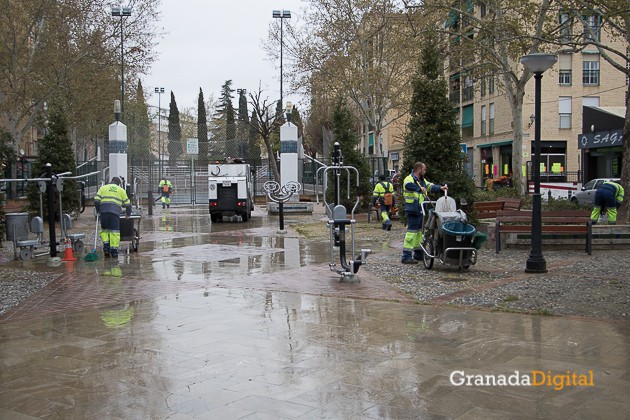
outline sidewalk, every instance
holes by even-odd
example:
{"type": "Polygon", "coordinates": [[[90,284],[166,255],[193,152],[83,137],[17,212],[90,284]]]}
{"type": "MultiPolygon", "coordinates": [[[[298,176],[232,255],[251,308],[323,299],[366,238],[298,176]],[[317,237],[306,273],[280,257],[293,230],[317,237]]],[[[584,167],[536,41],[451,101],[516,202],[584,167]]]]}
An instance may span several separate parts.
{"type": "MultiPolygon", "coordinates": [[[[307,240],[294,233],[277,235],[277,220],[258,210],[249,224],[211,223],[205,209],[178,208],[143,218],[140,252],[127,254],[116,261],[101,259],[93,263],[77,262],[62,276],[0,318],[0,418],[118,418],[254,418],[258,419],[371,418],[625,418],[630,410],[630,360],[630,323],[538,316],[415,304],[413,298],[372,270],[360,270],[360,283],[340,283],[337,275],[328,269],[328,241],[317,238],[307,240]],[[482,382],[486,376],[511,378],[513,384],[490,386],[482,382]],[[546,377],[541,386],[527,386],[525,376],[540,380],[546,377]],[[459,383],[467,375],[476,375],[470,385],[459,383]]],[[[369,257],[368,264],[397,254],[394,245],[369,257]]],[[[417,271],[429,277],[453,275],[450,271],[417,271]]],[[[28,263],[10,262],[18,270],[44,263],[37,260],[28,263]]],[[[286,221],[290,227],[301,217],[291,216],[286,221]]],[[[600,276],[607,277],[614,268],[605,267],[600,276]]]]}

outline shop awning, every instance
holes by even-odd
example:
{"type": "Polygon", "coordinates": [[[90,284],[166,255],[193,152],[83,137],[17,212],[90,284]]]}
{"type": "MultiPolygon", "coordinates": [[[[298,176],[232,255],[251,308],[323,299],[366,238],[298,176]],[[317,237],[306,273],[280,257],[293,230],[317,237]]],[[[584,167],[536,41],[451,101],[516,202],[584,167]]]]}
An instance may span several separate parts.
{"type": "Polygon", "coordinates": [[[477,149],[488,148],[495,147],[512,144],[513,141],[511,139],[509,140],[500,141],[489,143],[481,144],[476,146],[477,149]]]}

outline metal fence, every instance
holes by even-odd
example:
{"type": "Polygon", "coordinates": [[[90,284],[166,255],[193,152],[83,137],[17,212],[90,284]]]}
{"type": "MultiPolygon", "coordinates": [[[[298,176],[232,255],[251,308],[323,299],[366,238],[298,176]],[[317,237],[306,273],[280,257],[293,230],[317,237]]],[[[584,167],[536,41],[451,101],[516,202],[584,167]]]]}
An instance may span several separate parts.
{"type": "MultiPolygon", "coordinates": [[[[149,191],[153,191],[154,200],[159,197],[158,185],[160,180],[160,168],[163,175],[173,183],[173,193],[170,200],[174,204],[206,204],[208,200],[208,166],[200,166],[196,159],[182,159],[172,163],[165,160],[161,163],[157,160],[139,160],[132,162],[128,169],[129,175],[128,184],[132,186],[135,195],[133,199],[134,203],[148,199],[149,191]]],[[[98,161],[93,159],[86,162],[79,162],[77,169],[78,175],[99,171],[101,176],[92,176],[86,179],[86,195],[90,198],[94,196],[99,187],[110,180],[108,161],[98,161]]],[[[320,194],[323,180],[316,182],[315,177],[319,168],[330,163],[328,159],[322,161],[306,156],[298,161],[298,181],[303,184],[303,194],[315,194],[316,183],[320,186],[320,194]]],[[[271,180],[276,181],[271,163],[267,158],[250,161],[244,160],[253,167],[253,179],[255,195],[260,198],[266,196],[262,185],[271,180]]],[[[371,170],[374,174],[386,173],[386,158],[368,158],[371,170]]]]}

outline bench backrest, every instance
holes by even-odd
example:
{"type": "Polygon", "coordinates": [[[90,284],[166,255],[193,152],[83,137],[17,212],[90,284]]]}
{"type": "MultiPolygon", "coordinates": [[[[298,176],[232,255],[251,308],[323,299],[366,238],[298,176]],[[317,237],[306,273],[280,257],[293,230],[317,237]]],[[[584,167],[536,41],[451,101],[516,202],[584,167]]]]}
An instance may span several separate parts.
{"type": "Polygon", "coordinates": [[[504,207],[504,203],[499,201],[482,201],[473,203],[473,208],[476,212],[476,216],[478,219],[491,218],[496,217],[498,211],[502,210],[504,207]]]}
{"type": "Polygon", "coordinates": [[[515,197],[497,197],[497,199],[496,200],[504,203],[503,209],[508,210],[520,210],[521,208],[522,202],[521,198],[515,197]]]}
{"type": "MultiPolygon", "coordinates": [[[[568,210],[566,211],[541,211],[541,217],[542,223],[582,224],[588,223],[590,220],[590,212],[577,210],[568,210]]],[[[532,218],[532,212],[528,210],[523,211],[511,210],[502,210],[497,212],[496,218],[498,222],[505,223],[530,223],[532,218]]]]}

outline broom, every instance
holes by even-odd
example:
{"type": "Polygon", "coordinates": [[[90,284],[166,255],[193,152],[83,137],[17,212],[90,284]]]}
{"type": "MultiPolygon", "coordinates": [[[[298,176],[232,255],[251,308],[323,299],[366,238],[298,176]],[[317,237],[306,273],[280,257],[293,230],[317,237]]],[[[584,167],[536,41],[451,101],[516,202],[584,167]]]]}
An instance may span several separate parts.
{"type": "Polygon", "coordinates": [[[95,227],[94,247],[92,252],[85,255],[84,260],[84,261],[89,262],[96,261],[98,260],[97,247],[98,228],[99,214],[97,213],[95,227]]]}

